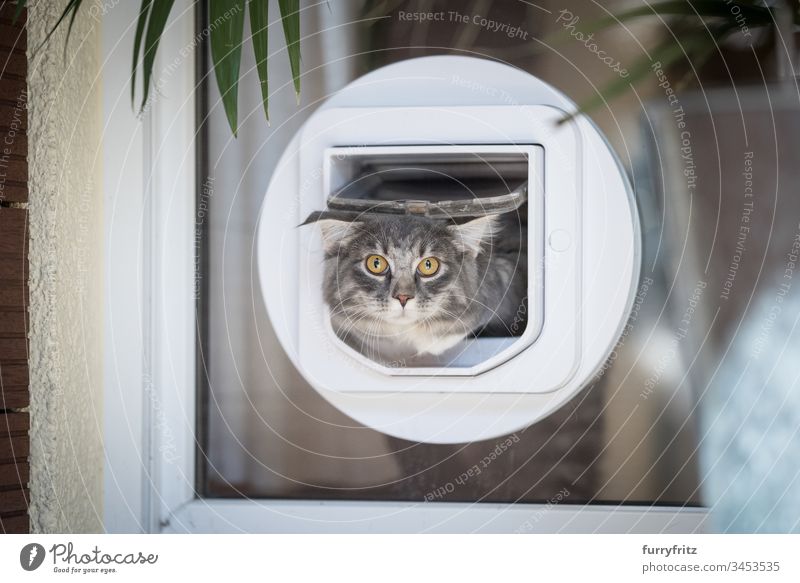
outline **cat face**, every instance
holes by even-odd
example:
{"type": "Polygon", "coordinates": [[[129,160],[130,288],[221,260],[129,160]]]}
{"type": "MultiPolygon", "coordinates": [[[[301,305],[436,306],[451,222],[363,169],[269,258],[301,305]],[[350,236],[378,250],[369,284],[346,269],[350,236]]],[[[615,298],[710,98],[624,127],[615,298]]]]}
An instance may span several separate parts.
{"type": "MultiPolygon", "coordinates": [[[[437,323],[447,322],[450,326],[464,317],[485,268],[477,259],[491,240],[496,218],[492,216],[483,217],[460,225],[450,225],[415,216],[393,216],[379,217],[363,215],[355,221],[322,218],[317,221],[321,229],[326,256],[324,293],[335,326],[352,328],[364,335],[381,336],[401,335],[410,329],[430,326],[432,334],[437,323]]],[[[463,334],[470,331],[465,322],[463,334]]],[[[346,333],[347,329],[335,331],[339,334],[346,333]]]]}

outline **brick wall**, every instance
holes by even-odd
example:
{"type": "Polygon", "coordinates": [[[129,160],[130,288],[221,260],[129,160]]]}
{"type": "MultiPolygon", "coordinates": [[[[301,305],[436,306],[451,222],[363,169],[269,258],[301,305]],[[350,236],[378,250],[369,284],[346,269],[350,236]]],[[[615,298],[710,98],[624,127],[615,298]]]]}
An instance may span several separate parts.
{"type": "Polygon", "coordinates": [[[27,326],[28,286],[27,223],[28,178],[27,157],[27,101],[26,14],[24,10],[17,23],[13,22],[15,5],[5,1],[0,8],[0,533],[27,533],[29,529],[28,505],[29,455],[29,435],[30,421],[27,409],[29,404],[27,326]]]}

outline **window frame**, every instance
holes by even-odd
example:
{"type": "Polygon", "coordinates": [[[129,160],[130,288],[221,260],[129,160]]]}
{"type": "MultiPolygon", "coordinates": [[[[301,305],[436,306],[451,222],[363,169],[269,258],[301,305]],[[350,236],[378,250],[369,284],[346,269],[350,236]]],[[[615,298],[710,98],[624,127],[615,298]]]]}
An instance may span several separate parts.
{"type": "Polygon", "coordinates": [[[195,238],[201,228],[196,211],[198,164],[196,102],[200,78],[193,49],[187,59],[179,56],[196,43],[197,4],[191,0],[177,0],[158,51],[154,75],[156,92],[141,118],[130,105],[130,51],[138,10],[136,3],[120,3],[103,16],[103,28],[105,247],[105,345],[104,402],[106,460],[105,465],[104,521],[107,532],[506,532],[694,532],[706,530],[707,509],[678,506],[582,505],[421,502],[391,502],[200,498],[196,492],[197,410],[196,369],[195,238]]]}

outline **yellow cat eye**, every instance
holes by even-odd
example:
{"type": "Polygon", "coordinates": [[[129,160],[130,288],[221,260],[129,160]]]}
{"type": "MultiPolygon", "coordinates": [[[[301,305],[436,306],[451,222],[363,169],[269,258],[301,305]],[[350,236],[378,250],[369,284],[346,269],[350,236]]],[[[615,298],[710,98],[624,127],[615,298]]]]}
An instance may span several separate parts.
{"type": "Polygon", "coordinates": [[[440,265],[439,261],[434,257],[427,257],[422,259],[418,265],[417,269],[420,275],[427,277],[433,276],[438,272],[440,265]]]}
{"type": "Polygon", "coordinates": [[[384,273],[388,268],[388,264],[387,260],[383,257],[379,255],[370,255],[366,261],[366,266],[369,271],[374,274],[379,275],[384,273]]]}

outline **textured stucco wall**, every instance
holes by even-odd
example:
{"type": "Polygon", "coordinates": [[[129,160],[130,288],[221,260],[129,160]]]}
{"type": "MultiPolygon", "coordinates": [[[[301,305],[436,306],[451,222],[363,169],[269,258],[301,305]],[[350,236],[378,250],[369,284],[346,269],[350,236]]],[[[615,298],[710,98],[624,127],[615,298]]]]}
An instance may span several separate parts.
{"type": "Polygon", "coordinates": [[[101,171],[102,104],[100,86],[100,25],[91,15],[91,2],[85,2],[73,29],[65,57],[64,48],[66,26],[61,27],[42,50],[35,51],[62,11],[66,0],[39,0],[29,3],[28,31],[29,71],[30,303],[31,437],[31,523],[33,532],[94,532],[102,530],[102,446],[103,248],[101,171]]]}

